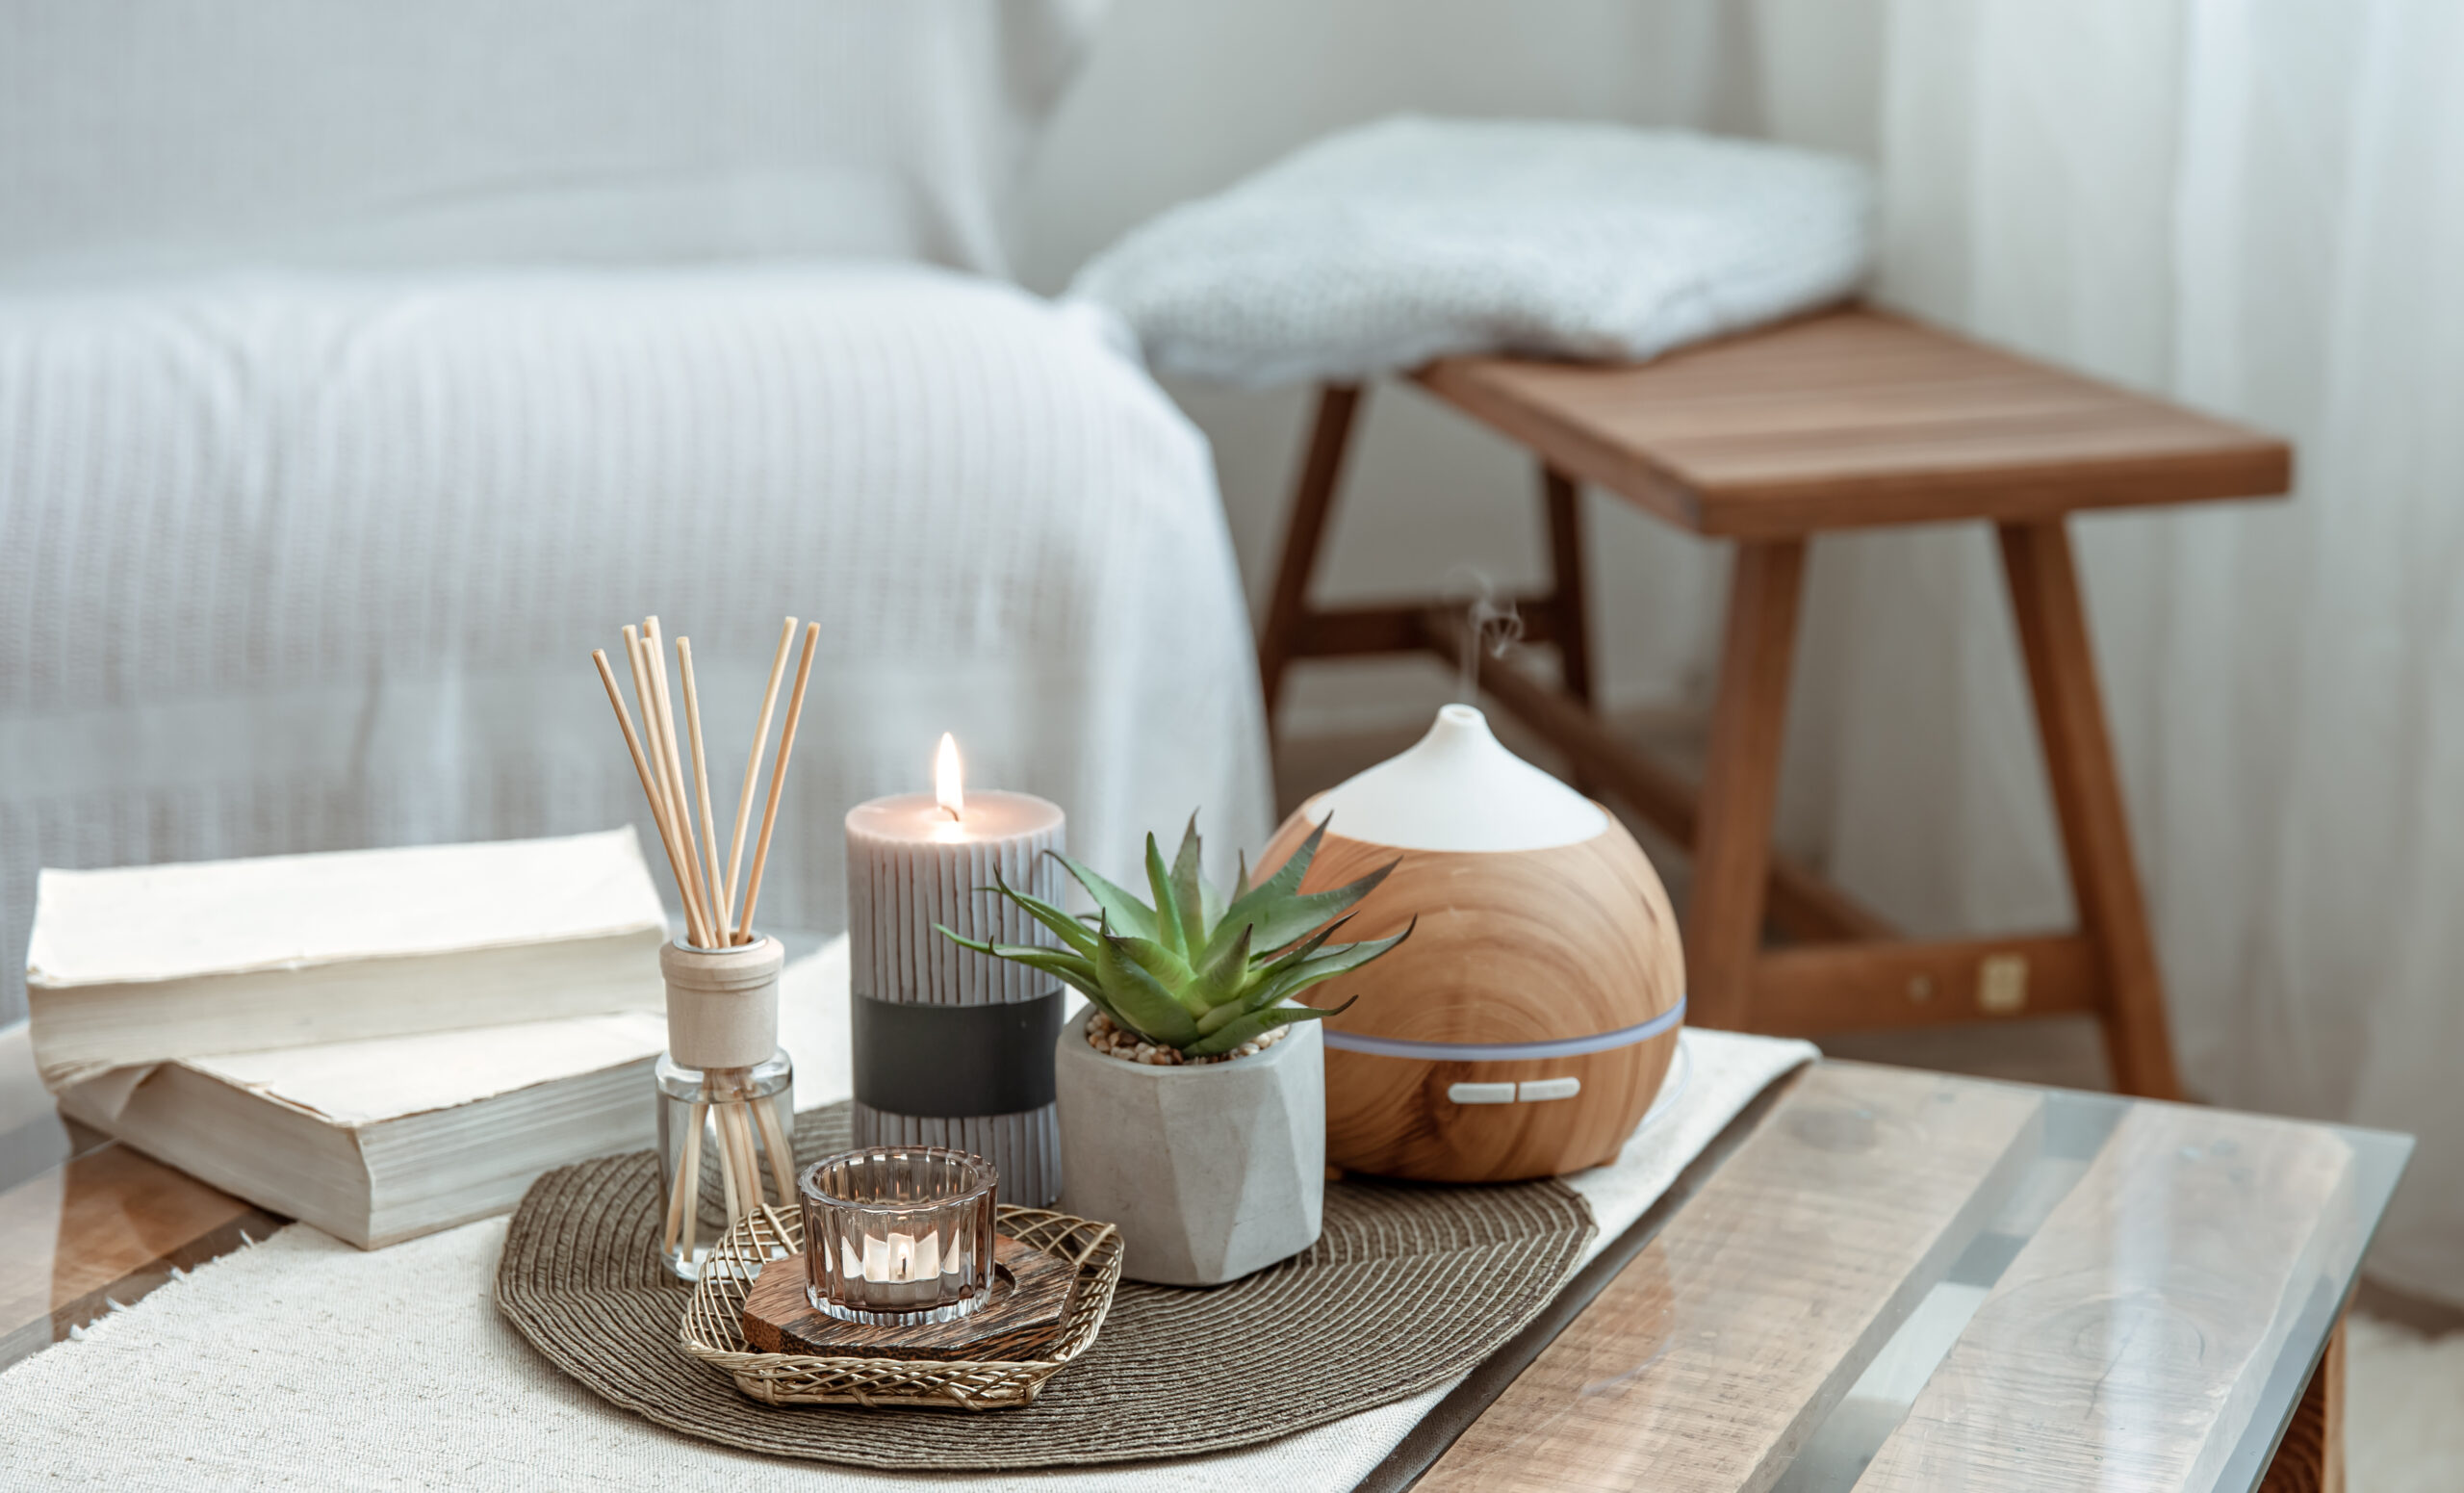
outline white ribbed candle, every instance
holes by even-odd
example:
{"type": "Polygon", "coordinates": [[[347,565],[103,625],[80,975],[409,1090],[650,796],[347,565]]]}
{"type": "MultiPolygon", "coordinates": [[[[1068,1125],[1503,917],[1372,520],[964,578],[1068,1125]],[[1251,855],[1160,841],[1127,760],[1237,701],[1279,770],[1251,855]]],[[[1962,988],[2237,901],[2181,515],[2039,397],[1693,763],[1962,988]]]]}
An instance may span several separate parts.
{"type": "MultiPolygon", "coordinates": [[[[846,815],[848,915],[852,991],[883,1000],[967,1006],[1028,1000],[1052,991],[1056,982],[1038,971],[962,948],[934,931],[937,922],[969,937],[1001,942],[1050,944],[1049,935],[1008,900],[988,891],[995,878],[1047,901],[1059,900],[1058,867],[1043,852],[1065,849],[1065,817],[1058,806],[1031,794],[970,791],[956,821],[928,794],[894,796],[860,805],[846,815]]],[[[856,1144],[941,1145],[984,1156],[999,1170],[1002,1200],[1048,1207],[1060,1195],[1058,1129],[1052,1105],[1018,1114],[955,1118],[903,1116],[877,1111],[858,1100],[854,1106],[856,1144]]]]}

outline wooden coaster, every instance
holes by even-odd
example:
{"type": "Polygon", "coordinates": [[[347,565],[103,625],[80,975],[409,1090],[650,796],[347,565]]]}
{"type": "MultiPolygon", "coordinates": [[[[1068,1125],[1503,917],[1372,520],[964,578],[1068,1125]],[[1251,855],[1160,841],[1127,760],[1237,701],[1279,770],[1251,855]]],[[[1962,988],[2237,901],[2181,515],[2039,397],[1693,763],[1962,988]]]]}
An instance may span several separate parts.
{"type": "Polygon", "coordinates": [[[853,1356],[944,1361],[1004,1362],[1032,1359],[1058,1339],[1075,1298],[1078,1272],[1067,1261],[1003,1235],[995,1240],[995,1281],[989,1300],[970,1314],[951,1322],[903,1326],[848,1323],[813,1308],[807,1296],[808,1274],[802,1252],[766,1263],[746,1296],[741,1323],[748,1345],[757,1351],[830,1357],[853,1356]]]}

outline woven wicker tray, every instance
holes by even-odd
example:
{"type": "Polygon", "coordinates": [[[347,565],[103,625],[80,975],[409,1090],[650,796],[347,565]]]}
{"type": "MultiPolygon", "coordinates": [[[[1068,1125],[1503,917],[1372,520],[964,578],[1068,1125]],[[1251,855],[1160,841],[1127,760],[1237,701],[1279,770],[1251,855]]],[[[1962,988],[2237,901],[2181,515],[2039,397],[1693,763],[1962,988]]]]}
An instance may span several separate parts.
{"type": "Polygon", "coordinates": [[[744,1395],[771,1405],[835,1404],[986,1411],[1033,1404],[1044,1382],[1093,1343],[1111,1306],[1123,1266],[1121,1241],[1115,1226],[1048,1210],[1004,1205],[997,1210],[1000,1232],[1073,1263],[1080,1272],[1079,1291],[1050,1356],[1028,1360],[984,1362],[818,1356],[762,1352],[752,1350],[741,1329],[745,1299],[760,1264],[802,1249],[801,1217],[765,1206],[735,1224],[709,1252],[682,1321],[679,1339],[684,1352],[726,1373],[744,1395]]]}

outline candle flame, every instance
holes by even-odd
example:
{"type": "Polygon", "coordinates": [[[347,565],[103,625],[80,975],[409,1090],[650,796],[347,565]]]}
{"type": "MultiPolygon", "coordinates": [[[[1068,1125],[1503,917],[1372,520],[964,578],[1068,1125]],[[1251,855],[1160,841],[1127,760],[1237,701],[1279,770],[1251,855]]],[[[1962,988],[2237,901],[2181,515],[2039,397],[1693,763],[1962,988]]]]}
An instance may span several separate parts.
{"type": "Polygon", "coordinates": [[[957,749],[953,734],[945,733],[939,741],[935,770],[936,797],[940,808],[954,821],[962,819],[964,807],[962,772],[957,749]]]}

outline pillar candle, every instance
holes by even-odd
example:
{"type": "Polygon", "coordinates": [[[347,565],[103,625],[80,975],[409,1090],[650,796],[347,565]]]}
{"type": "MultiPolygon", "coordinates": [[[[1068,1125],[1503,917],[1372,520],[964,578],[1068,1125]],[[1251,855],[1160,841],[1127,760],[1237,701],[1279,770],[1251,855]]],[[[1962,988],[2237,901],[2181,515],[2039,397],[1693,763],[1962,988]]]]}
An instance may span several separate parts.
{"type": "Polygon", "coordinates": [[[880,798],[856,807],[846,816],[848,910],[857,1090],[855,1144],[939,1145],[983,1156],[999,1171],[999,1197],[1029,1206],[1049,1206],[1061,1192],[1057,1120],[1049,1099],[1025,1109],[1003,1108],[1000,1094],[1016,1094],[1020,1065],[1040,1066],[1040,1093],[1050,1094],[1051,1024],[1057,1024],[1060,983],[1040,972],[959,946],[936,931],[937,923],[972,938],[1006,943],[1052,943],[1049,935],[1008,900],[988,891],[996,879],[1048,901],[1059,900],[1057,867],[1044,851],[1065,849],[1065,817],[1058,806],[1032,794],[962,791],[953,747],[945,737],[937,791],[880,798]]]}

